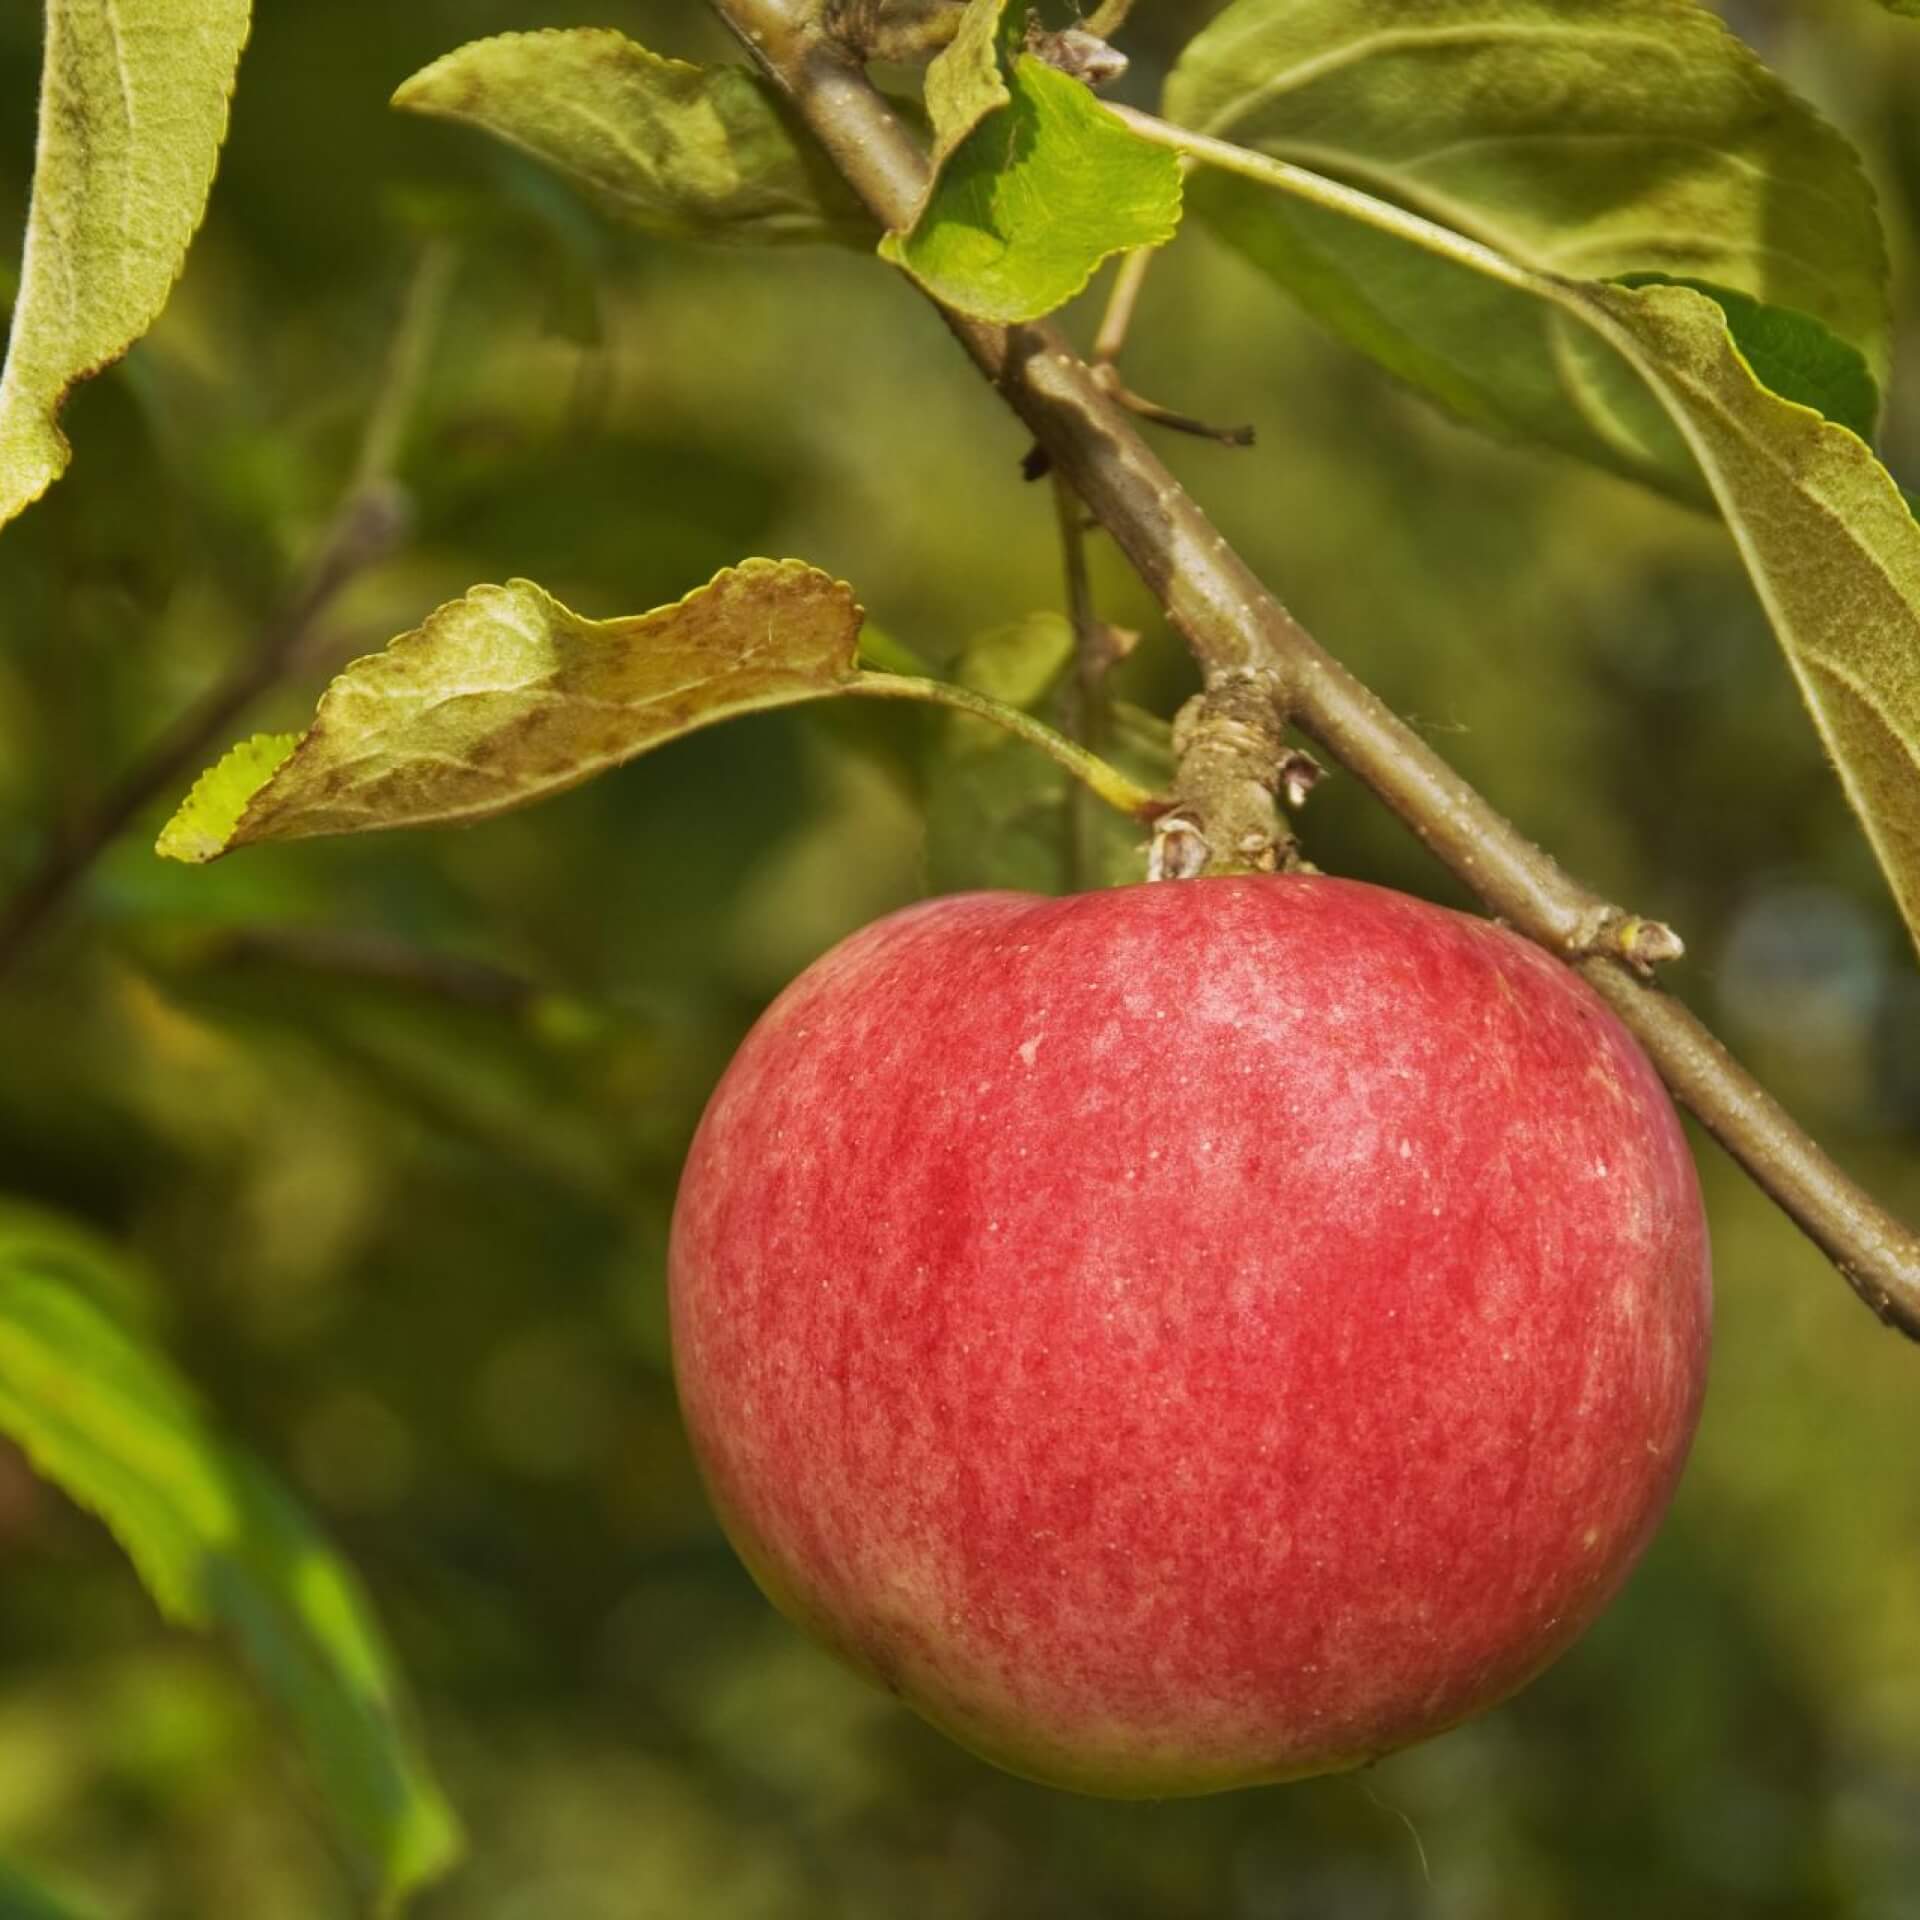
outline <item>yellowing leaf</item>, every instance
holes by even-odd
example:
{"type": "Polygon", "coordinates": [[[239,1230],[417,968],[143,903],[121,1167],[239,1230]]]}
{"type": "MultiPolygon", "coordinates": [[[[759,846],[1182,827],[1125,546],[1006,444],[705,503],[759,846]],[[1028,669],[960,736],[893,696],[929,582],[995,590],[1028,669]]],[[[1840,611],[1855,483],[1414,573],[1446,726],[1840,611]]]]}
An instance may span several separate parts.
{"type": "Polygon", "coordinates": [[[149,327],[164,305],[201,217],[226,129],[228,100],[250,13],[244,0],[48,0],[37,150],[19,287],[0,387],[0,523],[17,515],[62,474],[72,454],[56,418],[70,387],[120,356],[149,327]]]}
{"type": "Polygon", "coordinates": [[[1875,432],[1879,408],[1878,390],[1862,353],[1809,316],[1758,302],[1738,292],[1703,281],[1678,279],[1653,272],[1621,275],[1620,284],[1631,287],[1661,284],[1687,285],[1711,298],[1721,309],[1733,339],[1755,376],[1774,393],[1811,408],[1870,443],[1875,432]]]}
{"type": "Polygon", "coordinates": [[[201,780],[161,837],[158,850],[170,858],[201,862],[249,842],[482,819],[565,789],[686,732],[741,713],[836,694],[853,685],[861,611],[847,586],[802,563],[755,560],[731,569],[672,606],[631,618],[595,622],[574,613],[529,581],[476,587],[385,649],[348,667],[322,697],[314,723],[289,750],[273,737],[246,743],[201,780]]]}
{"type": "Polygon", "coordinates": [[[1718,502],[1822,735],[1909,925],[1920,942],[1920,528],[1892,479],[1857,435],[1764,388],[1734,346],[1719,306],[1702,294],[1677,287],[1591,289],[1585,297],[1624,332],[1624,348],[1676,419],[1718,502]]]}
{"type": "Polygon", "coordinates": [[[1007,0],[970,0],[951,43],[929,66],[925,87],[925,101],[934,136],[932,155],[936,170],[982,121],[1011,102],[1012,96],[1003,72],[1003,50],[1010,49],[1019,22],[1007,16],[1007,0]]]}
{"type": "Polygon", "coordinates": [[[769,85],[743,66],[701,67],[656,55],[615,30],[575,29],[501,35],[462,46],[409,78],[393,96],[398,108],[472,125],[539,159],[578,187],[613,217],[640,230],[671,237],[746,242],[836,240],[863,247],[873,242],[874,223],[769,85]]]}

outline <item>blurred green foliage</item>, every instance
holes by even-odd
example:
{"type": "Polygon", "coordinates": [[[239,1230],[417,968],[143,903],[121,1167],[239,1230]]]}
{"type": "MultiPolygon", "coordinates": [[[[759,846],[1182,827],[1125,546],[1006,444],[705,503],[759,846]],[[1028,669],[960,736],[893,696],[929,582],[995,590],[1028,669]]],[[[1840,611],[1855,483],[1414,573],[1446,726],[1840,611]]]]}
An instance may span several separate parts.
{"type": "MultiPolygon", "coordinates": [[[[1920,1478],[1912,1472],[1917,1369],[1780,1217],[1703,1144],[1721,1287],[1715,1383],[1673,1521],[1596,1633],[1508,1709],[1363,1775],[1194,1803],[1122,1808],[1035,1789],[978,1765],[799,1640],[759,1599],[713,1529],[678,1428],[664,1338],[663,1247],[678,1160],[714,1077],[763,1000],[830,941],[923,888],[928,761],[946,721],[891,708],[766,714],[698,735],[548,806],[468,831],[256,850],[203,872],[164,868],[148,850],[171,791],[96,866],[0,987],[0,1191],[108,1235],[152,1281],[147,1311],[228,1426],[296,1483],[361,1569],[415,1682],[434,1753],[475,1837],[472,1861],[419,1908],[448,1920],[892,1920],[1692,1915],[1920,1916],[1920,1478]]],[[[874,261],[822,249],[746,255],[622,239],[511,153],[386,109],[395,84],[463,39],[512,27],[600,23],[541,0],[262,7],[208,224],[160,328],[72,406],[73,472],[0,540],[0,896],[254,640],[344,487],[410,273],[432,238],[460,247],[451,310],[403,459],[414,533],[350,592],[249,726],[298,726],[327,674],[474,582],[524,574],[596,617],[661,605],[747,553],[796,554],[849,579],[885,632],[935,662],[1062,598],[1051,500],[1019,478],[1023,439],[909,288],[874,261]]],[[[1305,621],[1576,872],[1689,937],[1674,982],[1846,1161],[1910,1216],[1920,1209],[1920,987],[1904,937],[1724,538],[1708,523],[1593,474],[1467,438],[1321,338],[1248,270],[1195,231],[1153,273],[1126,363],[1130,384],[1188,412],[1260,424],[1252,453],[1170,441],[1166,453],[1305,621]]],[[[355,1911],[297,1764],[229,1661],[161,1627],[104,1532],[0,1455],[0,1851],[121,1916],[305,1920],[355,1911]]],[[[1867,4],[1812,0],[1728,11],[1868,152],[1909,296],[1920,195],[1920,32],[1867,4]]],[[[1308,811],[1316,862],[1455,902],[1458,891],[1363,790],[1333,779],[1308,811]]],[[[1127,700],[1169,713],[1190,671],[1115,555],[1094,548],[1102,612],[1146,635],[1117,678],[1127,700]]],[[[23,211],[38,48],[34,8],[0,17],[0,219],[23,211]]],[[[657,0],[616,23],[678,55],[726,51],[703,12],[657,0]]],[[[1135,98],[1205,8],[1140,8],[1135,98]]],[[[1920,387],[1895,379],[1885,451],[1899,478],[1920,478],[1920,387]]],[[[993,874],[993,847],[946,834],[943,885],[993,874]]],[[[1920,364],[1912,297],[1903,300],[1904,365],[1920,364]]]]}

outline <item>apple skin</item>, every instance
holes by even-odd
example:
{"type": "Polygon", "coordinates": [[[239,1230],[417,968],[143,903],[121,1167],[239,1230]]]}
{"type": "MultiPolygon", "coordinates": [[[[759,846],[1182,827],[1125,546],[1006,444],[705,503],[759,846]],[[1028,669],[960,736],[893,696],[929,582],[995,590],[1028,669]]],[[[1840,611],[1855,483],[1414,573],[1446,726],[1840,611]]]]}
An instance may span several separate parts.
{"type": "Polygon", "coordinates": [[[975,1752],[1034,1780],[1126,1798],[1195,1793],[1351,1767],[1440,1731],[1510,1695],[1567,1647],[1614,1594],[1656,1528],[1678,1478],[1703,1398],[1711,1318],[1708,1239],[1692,1161],[1667,1095],[1626,1029],[1578,977],[1505,929],[1358,882],[1294,875],[1160,883],[1062,899],[984,892],[923,903],[859,931],[797,979],[747,1037],[703,1117],[678,1194],[669,1265],[676,1374],[690,1436],[725,1529],[774,1603],[975,1752]]]}

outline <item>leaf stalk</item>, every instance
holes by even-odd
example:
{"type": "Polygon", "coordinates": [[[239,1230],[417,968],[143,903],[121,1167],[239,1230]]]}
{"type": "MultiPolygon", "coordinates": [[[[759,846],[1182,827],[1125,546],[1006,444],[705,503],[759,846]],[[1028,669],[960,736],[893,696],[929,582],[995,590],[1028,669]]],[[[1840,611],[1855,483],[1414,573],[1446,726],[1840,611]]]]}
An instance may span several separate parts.
{"type": "Polygon", "coordinates": [[[903,674],[862,672],[842,687],[843,692],[859,696],[888,699],[906,699],[941,705],[989,722],[1042,751],[1099,798],[1123,814],[1143,822],[1150,821],[1169,805],[1165,796],[1156,795],[1095,754],[1023,710],[954,683],[903,674]]]}

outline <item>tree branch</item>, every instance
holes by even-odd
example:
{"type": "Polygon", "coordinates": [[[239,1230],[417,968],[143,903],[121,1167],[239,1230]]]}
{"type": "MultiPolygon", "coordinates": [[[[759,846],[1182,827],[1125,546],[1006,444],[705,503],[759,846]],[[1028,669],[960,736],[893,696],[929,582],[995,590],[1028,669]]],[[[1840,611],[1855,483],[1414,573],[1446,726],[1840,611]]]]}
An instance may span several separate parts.
{"type": "Polygon", "coordinates": [[[15,895],[0,908],[0,977],[16,964],[93,864],[154,800],[198,770],[210,745],[230,732],[236,719],[275,684],[297,659],[321,615],[351,581],[390,552],[405,532],[409,502],[391,477],[442,312],[452,269],[451,251],[437,243],[427,249],[413,278],[350,480],[316,554],[245,656],[117,781],[82,820],[58,836],[15,895]]]}
{"type": "MultiPolygon", "coordinates": [[[[1633,962],[1647,924],[1625,915],[1569,876],[1496,811],[1376,696],[1319,646],[1268,591],[1135,432],[1124,411],[1051,327],[997,328],[945,311],[946,323],[1117,542],[1198,658],[1209,686],[1253,678],[1304,732],[1375,791],[1493,912],[1577,967],[1635,1034],[1675,1094],[1829,1258],[1881,1320],[1920,1340],[1920,1238],[1877,1204],[1824,1154],[1684,1006],[1652,985],[1633,962]]],[[[928,161],[912,135],[857,67],[818,30],[815,0],[711,0],[717,12],[788,95],[831,159],[885,228],[908,226],[929,184],[928,161]]]]}
{"type": "Polygon", "coordinates": [[[321,613],[353,578],[393,547],[407,519],[404,499],[388,484],[354,493],[339,512],[307,574],[232,671],[160,737],[141,760],[107,790],[88,815],[57,838],[15,895],[0,910],[0,977],[9,972],[93,864],[154,800],[198,771],[210,745],[230,732],[238,717],[277,682],[310,634],[321,613]]]}
{"type": "Polygon", "coordinates": [[[455,1005],[517,1018],[526,1017],[549,992],[534,981],[481,961],[419,948],[378,933],[318,927],[262,925],[225,928],[212,933],[192,950],[192,965],[212,972],[265,964],[376,986],[397,988],[455,1005]]]}

